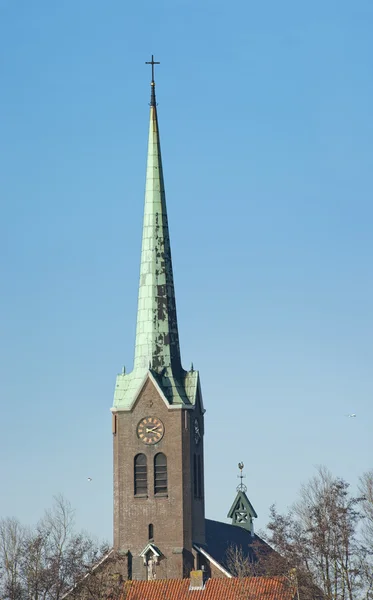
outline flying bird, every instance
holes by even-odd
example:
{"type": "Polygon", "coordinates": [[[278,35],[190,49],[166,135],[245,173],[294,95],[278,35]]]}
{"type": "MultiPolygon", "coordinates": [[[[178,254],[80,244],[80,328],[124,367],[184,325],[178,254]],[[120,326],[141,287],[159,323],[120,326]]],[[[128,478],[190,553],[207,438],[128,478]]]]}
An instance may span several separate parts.
{"type": "Polygon", "coordinates": [[[354,413],[349,414],[345,415],[350,418],[355,418],[357,415],[354,413]]]}
{"type": "Polygon", "coordinates": [[[92,480],[92,478],[90,477],[88,477],[88,482],[91,482],[92,480]]]}

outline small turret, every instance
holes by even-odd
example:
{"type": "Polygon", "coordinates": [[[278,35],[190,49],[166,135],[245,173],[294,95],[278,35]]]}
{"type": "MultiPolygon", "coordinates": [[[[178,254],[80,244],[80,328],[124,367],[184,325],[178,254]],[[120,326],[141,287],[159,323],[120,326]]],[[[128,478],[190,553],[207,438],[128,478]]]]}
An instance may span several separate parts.
{"type": "Polygon", "coordinates": [[[237,487],[237,494],[235,499],[227,516],[227,517],[232,519],[232,524],[243,528],[249,531],[253,537],[254,533],[254,528],[253,519],[257,518],[257,514],[246,494],[247,488],[243,481],[243,479],[247,476],[243,475],[244,463],[240,462],[238,466],[240,473],[238,476],[240,479],[240,483],[237,487]]]}

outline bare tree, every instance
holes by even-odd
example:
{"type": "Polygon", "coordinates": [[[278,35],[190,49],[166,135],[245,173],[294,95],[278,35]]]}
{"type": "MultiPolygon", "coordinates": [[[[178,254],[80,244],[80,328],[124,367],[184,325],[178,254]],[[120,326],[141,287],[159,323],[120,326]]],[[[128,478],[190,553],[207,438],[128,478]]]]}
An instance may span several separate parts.
{"type": "Polygon", "coordinates": [[[226,552],[225,559],[225,563],[228,570],[234,577],[238,577],[240,578],[254,576],[258,574],[256,567],[257,566],[252,557],[251,553],[246,549],[241,546],[234,545],[230,545],[226,552]]]}
{"type": "Polygon", "coordinates": [[[362,506],[365,518],[363,531],[365,540],[370,550],[373,552],[373,469],[363,474],[360,480],[359,490],[361,494],[362,498],[362,506]]]}
{"type": "MultiPolygon", "coordinates": [[[[270,522],[268,526],[269,534],[267,538],[269,542],[293,567],[297,568],[300,578],[306,577],[322,590],[325,600],[356,600],[367,597],[361,570],[363,548],[359,539],[358,533],[362,518],[359,508],[362,499],[353,497],[349,494],[349,485],[342,479],[334,477],[324,468],[319,468],[317,475],[301,488],[299,500],[286,515],[280,515],[272,506],[270,522]]],[[[310,594],[305,588],[304,593],[310,594]]],[[[303,585],[300,579],[299,586],[303,585]]]]}
{"type": "Polygon", "coordinates": [[[69,503],[61,496],[54,498],[54,503],[51,509],[47,510],[35,529],[27,529],[23,527],[14,519],[6,519],[0,522],[0,597],[4,600],[60,600],[64,593],[75,584],[78,579],[83,577],[92,564],[100,560],[107,548],[99,548],[97,543],[85,533],[75,533],[74,528],[74,512],[69,503]]]}
{"type": "Polygon", "coordinates": [[[8,518],[0,520],[0,598],[9,598],[9,600],[21,600],[22,596],[22,587],[20,575],[20,565],[22,558],[22,553],[24,541],[26,533],[25,529],[15,518],[8,518]]]}
{"type": "Polygon", "coordinates": [[[86,572],[83,577],[79,577],[67,596],[73,600],[124,600],[127,591],[127,587],[130,583],[126,582],[128,571],[128,555],[112,550],[105,554],[99,561],[86,566],[86,572]]]}
{"type": "Polygon", "coordinates": [[[363,542],[364,544],[361,559],[361,570],[362,576],[365,582],[366,590],[366,600],[370,600],[373,599],[373,519],[373,469],[363,474],[359,483],[359,490],[362,497],[362,507],[364,518],[362,529],[363,542]]]}
{"type": "MultiPolygon", "coordinates": [[[[303,600],[320,600],[320,590],[314,585],[310,576],[305,570],[300,568],[299,560],[293,552],[288,552],[287,556],[274,550],[262,540],[255,538],[248,549],[241,546],[230,546],[226,553],[225,565],[230,573],[236,577],[256,577],[260,576],[271,577],[283,577],[286,581],[289,588],[293,590],[295,595],[303,600]]],[[[277,533],[284,541],[286,537],[283,527],[285,522],[278,522],[276,528],[277,533]]],[[[272,515],[276,514],[272,507],[272,515]]],[[[280,520],[284,519],[280,516],[280,520]]]]}

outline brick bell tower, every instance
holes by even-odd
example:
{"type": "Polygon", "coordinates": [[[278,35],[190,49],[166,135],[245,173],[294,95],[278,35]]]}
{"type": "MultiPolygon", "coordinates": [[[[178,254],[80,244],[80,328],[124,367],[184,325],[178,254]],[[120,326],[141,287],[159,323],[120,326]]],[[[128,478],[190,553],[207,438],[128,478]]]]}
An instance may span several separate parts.
{"type": "Polygon", "coordinates": [[[154,59],[152,55],[151,65],[152,71],[149,132],[145,199],[134,363],[133,372],[117,375],[113,409],[114,471],[114,547],[117,551],[127,553],[130,577],[136,579],[187,578],[194,566],[194,543],[205,544],[203,436],[204,431],[203,416],[204,412],[198,370],[184,371],[181,362],[170,244],[161,155],[154,76],[154,59]]]}

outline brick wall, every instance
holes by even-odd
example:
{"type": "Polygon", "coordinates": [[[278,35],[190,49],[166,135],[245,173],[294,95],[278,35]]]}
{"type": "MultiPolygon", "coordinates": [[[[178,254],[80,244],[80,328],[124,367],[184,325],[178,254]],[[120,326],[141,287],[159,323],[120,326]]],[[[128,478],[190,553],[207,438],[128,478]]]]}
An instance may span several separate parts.
{"type": "Polygon", "coordinates": [[[192,512],[196,523],[199,519],[197,529],[199,537],[204,537],[204,503],[199,500],[201,507],[196,509],[193,494],[192,468],[191,461],[192,451],[191,446],[194,442],[191,428],[194,410],[176,409],[169,409],[159,394],[152,381],[148,379],[132,411],[117,413],[117,424],[114,439],[114,546],[116,550],[130,551],[132,555],[132,578],[137,579],[146,579],[146,569],[143,560],[139,555],[148,542],[148,527],[151,522],[154,529],[154,545],[160,549],[162,557],[156,568],[157,578],[181,578],[189,575],[190,570],[193,566],[192,545],[192,512]],[[165,432],[161,441],[154,445],[146,445],[137,437],[137,424],[145,416],[157,416],[164,424],[165,432]],[[154,457],[159,452],[163,452],[167,457],[168,479],[168,497],[159,497],[154,495],[154,457]],[[148,497],[134,497],[134,456],[139,453],[144,453],[147,457],[148,481],[148,497]]]}

